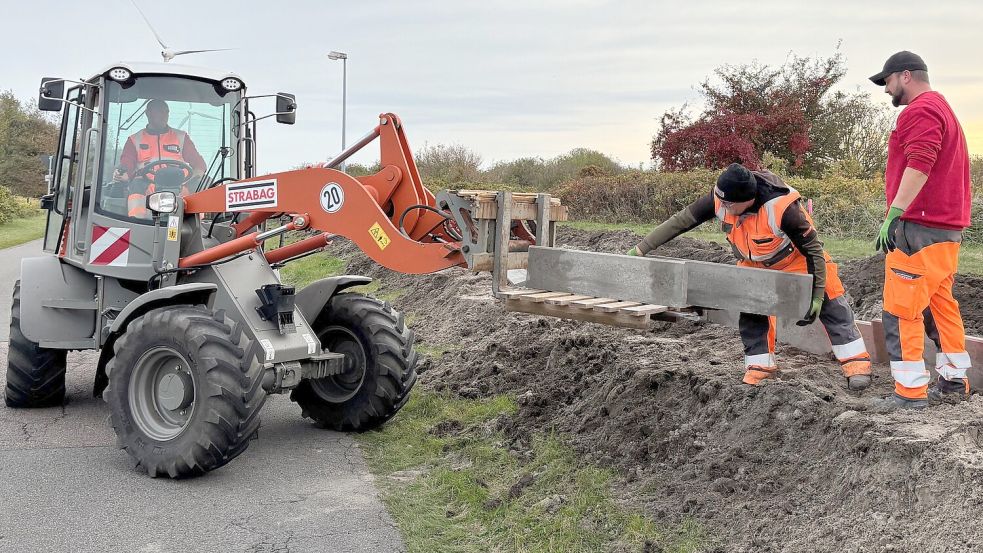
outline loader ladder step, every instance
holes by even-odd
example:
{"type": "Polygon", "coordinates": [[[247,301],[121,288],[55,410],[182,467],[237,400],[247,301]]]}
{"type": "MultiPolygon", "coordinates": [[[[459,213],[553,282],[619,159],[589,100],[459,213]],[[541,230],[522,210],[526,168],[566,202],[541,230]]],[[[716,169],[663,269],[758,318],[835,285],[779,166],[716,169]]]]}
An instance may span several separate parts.
{"type": "Polygon", "coordinates": [[[693,310],[689,308],[674,309],[665,306],[646,304],[630,301],[621,301],[611,298],[601,298],[570,293],[532,289],[514,289],[500,292],[506,301],[505,307],[507,311],[519,312],[592,322],[614,326],[645,329],[650,327],[653,316],[669,313],[687,313],[693,310]]]}

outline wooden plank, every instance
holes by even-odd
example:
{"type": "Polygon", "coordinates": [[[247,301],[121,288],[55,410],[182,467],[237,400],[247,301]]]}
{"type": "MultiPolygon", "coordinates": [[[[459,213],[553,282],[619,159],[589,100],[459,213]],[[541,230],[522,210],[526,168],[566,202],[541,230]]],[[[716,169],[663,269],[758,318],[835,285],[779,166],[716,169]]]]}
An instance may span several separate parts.
{"type": "MultiPolygon", "coordinates": [[[[458,196],[473,199],[477,199],[480,201],[494,201],[497,197],[497,191],[489,190],[458,190],[451,192],[458,196]]],[[[539,193],[533,192],[513,192],[513,201],[521,203],[535,203],[538,199],[539,193]]],[[[551,197],[550,202],[553,205],[560,205],[561,199],[556,197],[551,197]]]]}
{"type": "Polygon", "coordinates": [[[543,292],[542,290],[534,289],[518,289],[516,290],[507,290],[500,292],[501,295],[507,298],[539,293],[543,292]]]}
{"type": "MultiPolygon", "coordinates": [[[[517,203],[513,202],[512,219],[517,220],[535,220],[538,215],[538,208],[536,204],[526,203],[517,203]]],[[[498,207],[497,201],[480,201],[474,208],[471,215],[475,219],[494,219],[497,217],[498,207]]],[[[560,205],[551,205],[550,212],[550,219],[554,221],[567,221],[569,216],[568,207],[560,205]]]]}
{"type": "Polygon", "coordinates": [[[614,301],[618,301],[610,298],[595,298],[590,299],[582,300],[572,302],[572,305],[583,308],[590,308],[596,305],[614,302],[614,301]]]}
{"type": "Polygon", "coordinates": [[[668,308],[665,306],[645,304],[637,306],[625,308],[621,310],[634,316],[645,316],[653,314],[667,312],[668,308]]]}
{"type": "Polygon", "coordinates": [[[545,303],[553,305],[566,305],[573,302],[592,298],[592,296],[580,295],[571,295],[567,296],[558,298],[550,298],[545,301],[545,303]]]}
{"type": "MultiPolygon", "coordinates": [[[[476,253],[472,255],[471,266],[467,267],[474,272],[483,271],[492,271],[494,266],[494,256],[490,253],[476,253]]],[[[508,270],[517,269],[528,269],[528,252],[512,252],[507,254],[505,262],[508,270]]]]}
{"type": "Polygon", "coordinates": [[[549,298],[555,298],[572,295],[567,292],[542,292],[528,295],[517,296],[521,301],[542,302],[549,298]]]}
{"type": "Polygon", "coordinates": [[[523,302],[517,299],[506,299],[505,306],[506,311],[521,312],[537,315],[591,322],[612,326],[640,329],[650,329],[653,321],[646,317],[639,317],[621,313],[603,313],[588,309],[575,308],[571,305],[561,306],[542,303],[523,302]]]}
{"type": "Polygon", "coordinates": [[[617,312],[624,308],[633,307],[643,305],[639,302],[625,301],[619,301],[611,303],[594,305],[593,309],[597,311],[606,312],[617,312]]]}

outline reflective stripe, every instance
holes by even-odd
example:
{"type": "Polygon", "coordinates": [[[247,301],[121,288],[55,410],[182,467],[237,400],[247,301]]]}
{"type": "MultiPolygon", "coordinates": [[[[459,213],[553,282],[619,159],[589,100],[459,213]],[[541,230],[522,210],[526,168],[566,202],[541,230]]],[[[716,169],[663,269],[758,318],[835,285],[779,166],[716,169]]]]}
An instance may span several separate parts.
{"type": "Polygon", "coordinates": [[[781,243],[774,252],[763,255],[755,255],[751,254],[749,259],[752,261],[764,263],[777,257],[781,254],[783,254],[784,249],[792,243],[789,237],[782,232],[783,239],[781,243]]]}
{"type": "Polygon", "coordinates": [[[776,218],[776,204],[788,196],[779,196],[765,203],[763,207],[765,208],[769,226],[774,234],[779,237],[784,237],[785,233],[780,229],[780,222],[776,218]]]}
{"type": "Polygon", "coordinates": [[[951,364],[953,367],[966,370],[971,367],[971,360],[969,354],[965,352],[951,353],[937,353],[936,358],[936,369],[946,364],[951,364]]]}
{"type": "Polygon", "coordinates": [[[766,353],[764,354],[760,354],[745,356],[745,367],[758,366],[769,368],[774,368],[776,365],[774,353],[766,353]]]}
{"type": "Polygon", "coordinates": [[[929,385],[929,374],[925,366],[924,361],[890,361],[892,375],[897,383],[908,388],[916,388],[929,385]]]}
{"type": "Polygon", "coordinates": [[[963,379],[967,378],[967,368],[958,368],[950,363],[947,363],[941,366],[935,368],[940,376],[948,380],[959,379],[963,379]]]}
{"type": "Polygon", "coordinates": [[[848,343],[841,345],[832,345],[832,350],[836,358],[841,361],[847,360],[867,352],[863,338],[862,337],[848,343]]]}

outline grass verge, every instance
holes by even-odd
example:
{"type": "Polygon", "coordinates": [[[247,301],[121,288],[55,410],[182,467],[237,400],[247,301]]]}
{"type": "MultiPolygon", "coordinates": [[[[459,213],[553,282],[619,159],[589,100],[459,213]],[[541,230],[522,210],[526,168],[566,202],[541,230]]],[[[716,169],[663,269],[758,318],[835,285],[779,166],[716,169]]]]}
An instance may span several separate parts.
{"type": "Polygon", "coordinates": [[[11,247],[41,238],[44,234],[46,219],[46,214],[43,213],[30,217],[14,219],[4,224],[0,225],[0,249],[11,247]]]}
{"type": "MultiPolygon", "coordinates": [[[[868,240],[853,238],[843,238],[821,237],[826,249],[835,261],[864,258],[874,254],[873,239],[868,240]]],[[[964,243],[960,250],[960,259],[959,272],[971,274],[983,275],[983,245],[964,243]]],[[[575,229],[591,231],[612,230],[622,230],[627,229],[641,235],[647,234],[656,225],[644,225],[572,221],[561,224],[575,229]]],[[[724,244],[726,241],[723,233],[710,230],[705,225],[685,234],[687,237],[724,244]]]]}
{"type": "Polygon", "coordinates": [[[535,435],[529,453],[521,454],[509,451],[504,435],[495,429],[498,416],[515,413],[515,400],[502,396],[481,400],[456,399],[428,392],[416,392],[397,417],[379,431],[362,434],[358,437],[371,471],[377,475],[384,502],[400,528],[409,552],[562,551],[567,552],[621,550],[641,551],[647,547],[657,551],[695,551],[704,544],[700,529],[692,522],[676,528],[666,528],[638,514],[628,512],[615,503],[610,492],[612,472],[578,464],[573,453],[556,435],[535,435]]]}
{"type": "MultiPolygon", "coordinates": [[[[281,269],[281,278],[284,283],[292,285],[299,289],[318,279],[346,274],[347,262],[343,259],[323,252],[290,262],[281,269]]],[[[377,279],[366,285],[353,287],[350,289],[385,301],[392,302],[406,294],[407,290],[397,288],[393,289],[383,288],[377,279]]]]}

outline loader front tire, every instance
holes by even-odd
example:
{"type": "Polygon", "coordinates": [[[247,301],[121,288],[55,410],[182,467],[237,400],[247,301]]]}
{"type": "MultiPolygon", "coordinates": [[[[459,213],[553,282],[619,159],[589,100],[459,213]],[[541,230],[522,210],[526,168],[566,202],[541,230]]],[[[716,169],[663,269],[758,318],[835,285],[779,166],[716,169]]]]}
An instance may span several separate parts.
{"type": "Polygon", "coordinates": [[[11,311],[8,359],[8,366],[6,374],[5,401],[7,406],[15,408],[29,408],[59,406],[64,402],[67,355],[67,351],[42,348],[36,343],[29,340],[21,331],[20,296],[20,280],[14,284],[11,311]]]}
{"type": "Polygon", "coordinates": [[[341,431],[365,431],[379,426],[394,416],[409,398],[409,393],[416,381],[417,353],[412,349],[414,333],[405,327],[403,316],[386,303],[358,293],[343,293],[333,296],[312,325],[326,351],[345,354],[345,373],[314,380],[305,380],[291,393],[291,400],[299,404],[305,417],[309,417],[319,426],[341,431]]]}
{"type": "Polygon", "coordinates": [[[202,306],[179,305],[150,311],[131,322],[114,344],[114,355],[106,367],[109,384],[103,395],[110,407],[111,423],[117,435],[119,445],[150,477],[163,476],[178,478],[198,475],[222,466],[243,452],[259,428],[259,413],[267,395],[261,386],[263,368],[256,355],[253,343],[236,322],[220,311],[214,312],[202,306]]]}

